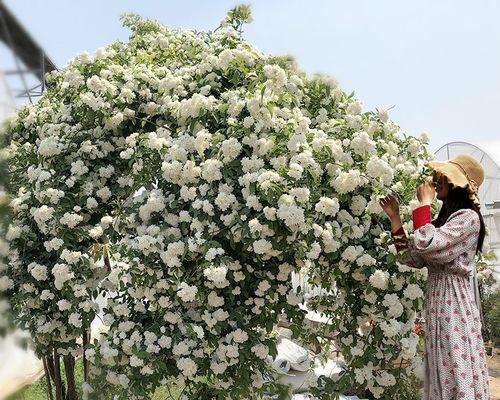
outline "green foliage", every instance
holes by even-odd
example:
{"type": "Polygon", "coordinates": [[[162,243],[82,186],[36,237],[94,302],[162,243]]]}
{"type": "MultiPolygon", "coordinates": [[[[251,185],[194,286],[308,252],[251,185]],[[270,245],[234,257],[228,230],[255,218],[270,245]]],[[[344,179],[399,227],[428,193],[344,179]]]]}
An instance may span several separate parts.
{"type": "Polygon", "coordinates": [[[500,289],[496,289],[496,290],[486,295],[482,299],[482,306],[484,322],[485,339],[492,341],[495,347],[500,347],[500,289]]]}
{"type": "Polygon", "coordinates": [[[492,266],[496,256],[494,251],[489,250],[479,254],[476,263],[477,275],[483,318],[483,323],[482,330],[485,341],[492,341],[498,347],[500,343],[500,289],[492,266]]]}
{"type": "Polygon", "coordinates": [[[241,29],[244,24],[252,22],[252,17],[251,6],[242,4],[237,6],[229,11],[226,18],[225,22],[233,26],[237,30],[241,31],[241,29]]]}

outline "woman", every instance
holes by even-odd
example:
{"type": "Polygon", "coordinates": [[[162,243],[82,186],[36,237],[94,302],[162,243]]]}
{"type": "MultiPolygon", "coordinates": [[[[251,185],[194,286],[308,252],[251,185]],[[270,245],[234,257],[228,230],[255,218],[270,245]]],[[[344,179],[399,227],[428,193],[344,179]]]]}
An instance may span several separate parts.
{"type": "Polygon", "coordinates": [[[460,155],[454,159],[443,162],[432,161],[427,164],[433,171],[433,183],[426,181],[417,187],[417,195],[420,205],[413,212],[414,237],[409,241],[402,226],[398,202],[392,195],[381,200],[380,204],[391,220],[391,229],[400,262],[419,268],[428,267],[428,275],[425,305],[426,318],[425,345],[425,373],[424,400],[481,399],[490,399],[488,377],[480,315],[469,279],[470,274],[475,272],[474,262],[476,253],[482,250],[485,228],[481,214],[477,191],[484,179],[484,171],[480,163],[468,155],[460,155]],[[437,198],[443,201],[442,207],[436,219],[432,222],[430,205],[437,192],[437,198]]]}

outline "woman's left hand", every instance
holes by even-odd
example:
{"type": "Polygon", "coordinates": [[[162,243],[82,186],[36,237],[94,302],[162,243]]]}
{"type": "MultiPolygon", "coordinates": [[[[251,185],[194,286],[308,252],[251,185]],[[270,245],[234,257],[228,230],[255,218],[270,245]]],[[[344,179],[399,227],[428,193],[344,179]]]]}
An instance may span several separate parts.
{"type": "Polygon", "coordinates": [[[427,179],[425,179],[424,182],[417,187],[417,196],[419,201],[421,205],[430,205],[434,199],[436,193],[434,185],[427,179]]]}

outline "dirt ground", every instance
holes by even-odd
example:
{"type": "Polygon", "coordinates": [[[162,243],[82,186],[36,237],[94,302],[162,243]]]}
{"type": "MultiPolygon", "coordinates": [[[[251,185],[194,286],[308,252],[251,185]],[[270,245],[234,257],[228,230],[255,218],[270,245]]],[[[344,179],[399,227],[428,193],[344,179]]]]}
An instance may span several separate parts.
{"type": "Polygon", "coordinates": [[[492,400],[500,400],[500,354],[496,354],[496,355],[492,357],[488,356],[487,361],[490,378],[489,383],[490,381],[490,387],[492,398],[492,400]]]}

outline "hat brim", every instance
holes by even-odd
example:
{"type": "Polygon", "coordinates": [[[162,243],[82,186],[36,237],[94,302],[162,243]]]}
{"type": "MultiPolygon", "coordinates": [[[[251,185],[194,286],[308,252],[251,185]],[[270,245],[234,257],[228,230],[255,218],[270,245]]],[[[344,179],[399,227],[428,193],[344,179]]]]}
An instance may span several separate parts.
{"type": "Polygon", "coordinates": [[[459,167],[452,163],[447,162],[435,161],[426,162],[426,166],[436,171],[441,173],[447,177],[449,182],[458,187],[466,188],[469,183],[467,178],[464,174],[459,167]]]}

